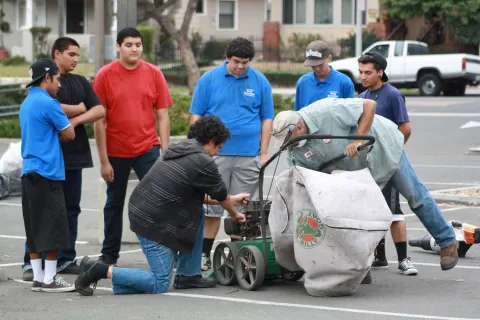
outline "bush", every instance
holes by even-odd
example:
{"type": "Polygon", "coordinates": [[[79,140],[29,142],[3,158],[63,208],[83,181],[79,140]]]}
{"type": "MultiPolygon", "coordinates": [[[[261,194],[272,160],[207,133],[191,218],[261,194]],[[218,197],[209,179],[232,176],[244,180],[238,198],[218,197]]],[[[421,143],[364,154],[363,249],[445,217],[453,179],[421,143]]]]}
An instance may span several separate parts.
{"type": "MultiPolygon", "coordinates": [[[[338,44],[341,46],[342,50],[341,56],[354,57],[356,49],[356,33],[351,33],[349,37],[338,40],[338,44]]],[[[377,38],[376,34],[365,29],[362,29],[362,51],[374,43],[382,39],[377,38]]]]}
{"type": "Polygon", "coordinates": [[[269,81],[272,86],[287,87],[295,87],[297,82],[300,77],[307,73],[308,72],[286,72],[270,71],[266,71],[263,73],[265,76],[269,81]]]}
{"type": "MultiPolygon", "coordinates": [[[[175,103],[169,109],[169,114],[171,126],[171,130],[170,132],[171,136],[187,135],[189,127],[189,121],[190,115],[189,113],[191,101],[191,96],[180,94],[172,94],[172,98],[175,103]]],[[[18,116],[0,118],[0,138],[20,138],[20,126],[18,116]]],[[[274,100],[275,114],[281,111],[288,110],[293,110],[293,102],[291,97],[285,98],[280,95],[274,94],[273,97],[274,100]]],[[[85,126],[89,138],[94,138],[93,124],[86,124],[85,126]]]]}
{"type": "Polygon", "coordinates": [[[142,37],[142,43],[146,60],[150,62],[154,61],[153,60],[152,58],[153,48],[153,37],[154,31],[153,27],[149,26],[142,26],[138,25],[137,29],[140,33],[142,37]]]}
{"type": "Polygon", "coordinates": [[[14,66],[23,65],[27,64],[26,60],[24,56],[15,55],[15,56],[10,57],[5,59],[1,61],[1,64],[5,66],[14,66]]]}
{"type": "Polygon", "coordinates": [[[204,48],[203,53],[202,55],[204,59],[211,60],[221,60],[225,59],[225,51],[227,46],[230,41],[231,40],[211,40],[207,42],[206,41],[204,48]]]}

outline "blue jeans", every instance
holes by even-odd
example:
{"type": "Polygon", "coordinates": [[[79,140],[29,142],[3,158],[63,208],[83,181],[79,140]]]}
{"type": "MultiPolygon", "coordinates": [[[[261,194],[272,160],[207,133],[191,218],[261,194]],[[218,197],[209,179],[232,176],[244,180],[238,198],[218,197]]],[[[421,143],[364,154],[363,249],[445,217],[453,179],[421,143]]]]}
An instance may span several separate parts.
{"type": "Polygon", "coordinates": [[[154,146],[153,148],[136,158],[121,158],[109,157],[110,163],[114,171],[114,182],[107,184],[107,199],[104,208],[104,239],[101,252],[103,256],[116,261],[119,257],[119,252],[121,247],[121,243],[123,224],[123,213],[127,188],[128,184],[128,180],[132,167],[141,181],[156,161],[160,155],[160,147],[154,146]]]}
{"type": "Polygon", "coordinates": [[[405,152],[403,152],[399,167],[390,180],[393,187],[407,199],[410,209],[415,213],[427,230],[432,236],[440,247],[449,247],[455,240],[455,236],[453,228],[446,220],[436,203],[424,185],[420,182],[407,157],[405,152]]]}
{"type": "MultiPolygon", "coordinates": [[[[78,227],[78,217],[81,211],[80,205],[82,185],[82,169],[76,170],[65,170],[65,179],[63,183],[63,188],[68,220],[69,231],[70,247],[59,251],[58,255],[57,272],[60,272],[74,262],[76,256],[75,245],[77,239],[78,227]]],[[[24,264],[22,268],[24,272],[31,269],[30,257],[28,247],[26,244],[25,246],[24,264]]]]}
{"type": "MultiPolygon", "coordinates": [[[[137,235],[142,250],[145,255],[150,268],[150,271],[143,270],[113,267],[112,274],[112,285],[114,294],[158,293],[163,293],[168,290],[172,281],[174,259],[177,252],[161,244],[137,235]]],[[[203,241],[204,212],[202,209],[202,219],[198,230],[197,231],[195,244],[193,249],[191,255],[180,253],[176,272],[177,274],[189,276],[201,274],[201,260],[203,241]]]]}

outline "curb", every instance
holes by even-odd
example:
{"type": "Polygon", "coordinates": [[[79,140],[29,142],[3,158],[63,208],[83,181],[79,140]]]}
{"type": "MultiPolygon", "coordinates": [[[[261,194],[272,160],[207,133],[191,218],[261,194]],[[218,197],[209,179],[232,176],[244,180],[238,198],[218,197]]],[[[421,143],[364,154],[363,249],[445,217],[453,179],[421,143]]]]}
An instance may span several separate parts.
{"type": "Polygon", "coordinates": [[[8,279],[6,272],[7,271],[3,268],[0,268],[0,282],[5,281],[9,280],[8,279]]]}
{"type": "Polygon", "coordinates": [[[448,202],[452,203],[472,206],[476,206],[480,205],[480,197],[465,196],[459,195],[450,194],[449,192],[467,190],[480,188],[480,186],[476,186],[472,187],[458,188],[453,189],[443,190],[440,192],[434,191],[430,192],[435,201],[440,202],[448,202]]]}

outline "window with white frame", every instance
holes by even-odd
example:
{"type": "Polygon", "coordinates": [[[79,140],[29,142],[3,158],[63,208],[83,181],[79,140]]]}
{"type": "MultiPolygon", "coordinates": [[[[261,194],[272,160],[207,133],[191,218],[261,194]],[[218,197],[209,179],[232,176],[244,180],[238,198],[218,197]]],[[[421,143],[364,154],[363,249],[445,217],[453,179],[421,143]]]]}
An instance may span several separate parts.
{"type": "Polygon", "coordinates": [[[32,22],[33,26],[46,26],[46,0],[35,0],[33,3],[33,20],[32,22]]]}
{"type": "Polygon", "coordinates": [[[282,5],[283,13],[283,18],[282,20],[283,24],[306,24],[306,0],[283,0],[283,7],[282,5]]]}
{"type": "Polygon", "coordinates": [[[317,24],[332,24],[333,22],[333,0],[315,0],[314,13],[314,23],[317,24]]]}
{"type": "Polygon", "coordinates": [[[218,25],[219,29],[234,29],[235,27],[235,1],[233,0],[220,0],[219,2],[218,19],[218,25]]]}
{"type": "MultiPolygon", "coordinates": [[[[356,16],[357,0],[341,0],[341,23],[344,24],[352,25],[356,24],[356,16]]],[[[367,9],[365,6],[365,9],[362,13],[362,24],[365,25],[366,23],[366,13],[367,9]]],[[[368,1],[366,0],[362,0],[366,2],[368,1]]]]}
{"type": "Polygon", "coordinates": [[[199,14],[205,14],[206,12],[205,8],[206,4],[206,1],[204,0],[198,0],[196,9],[196,13],[199,14]]]}

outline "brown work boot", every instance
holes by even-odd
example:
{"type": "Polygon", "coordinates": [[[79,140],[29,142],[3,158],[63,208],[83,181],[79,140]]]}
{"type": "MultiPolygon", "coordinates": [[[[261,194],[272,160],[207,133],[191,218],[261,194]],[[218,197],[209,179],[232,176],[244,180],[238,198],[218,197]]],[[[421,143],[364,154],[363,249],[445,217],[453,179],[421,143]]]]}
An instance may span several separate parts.
{"type": "Polygon", "coordinates": [[[458,262],[458,259],[459,261],[456,243],[455,240],[450,246],[443,248],[441,248],[440,255],[440,261],[441,267],[443,271],[449,270],[454,268],[458,262]]]}

